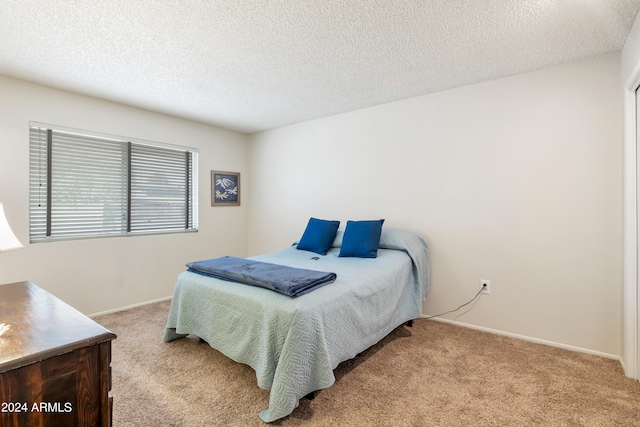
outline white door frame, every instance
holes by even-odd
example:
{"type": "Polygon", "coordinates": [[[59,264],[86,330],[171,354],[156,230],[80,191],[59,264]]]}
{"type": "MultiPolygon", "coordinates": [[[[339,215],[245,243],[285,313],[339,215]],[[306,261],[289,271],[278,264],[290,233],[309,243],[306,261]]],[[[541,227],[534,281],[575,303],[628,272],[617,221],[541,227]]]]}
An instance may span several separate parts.
{"type": "Polygon", "coordinates": [[[637,111],[636,91],[640,85],[640,63],[639,63],[624,86],[623,103],[623,197],[624,201],[623,214],[623,351],[622,365],[627,376],[636,379],[640,379],[638,370],[639,362],[638,336],[640,327],[638,313],[640,305],[638,283],[639,251],[638,226],[640,210],[638,206],[638,167],[640,163],[637,138],[637,111]]]}

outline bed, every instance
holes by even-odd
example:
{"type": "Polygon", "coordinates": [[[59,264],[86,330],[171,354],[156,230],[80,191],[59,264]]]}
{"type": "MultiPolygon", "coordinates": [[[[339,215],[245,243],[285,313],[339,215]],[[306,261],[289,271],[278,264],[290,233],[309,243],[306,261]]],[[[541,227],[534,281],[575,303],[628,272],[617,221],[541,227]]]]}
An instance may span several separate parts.
{"type": "Polygon", "coordinates": [[[354,357],[382,339],[397,327],[420,316],[423,302],[429,287],[429,269],[427,245],[419,235],[400,229],[382,228],[377,258],[346,258],[338,256],[344,233],[339,229],[326,255],[320,256],[312,252],[297,249],[296,244],[279,252],[257,256],[250,259],[298,268],[335,272],[337,277],[334,282],[295,299],[267,289],[222,280],[187,271],[178,275],[163,340],[168,342],[191,335],[197,336],[233,360],[250,366],[255,370],[258,386],[270,392],[269,407],[258,414],[264,422],[272,422],[291,414],[298,405],[299,399],[317,390],[330,387],[335,381],[333,371],[339,363],[354,357]]]}

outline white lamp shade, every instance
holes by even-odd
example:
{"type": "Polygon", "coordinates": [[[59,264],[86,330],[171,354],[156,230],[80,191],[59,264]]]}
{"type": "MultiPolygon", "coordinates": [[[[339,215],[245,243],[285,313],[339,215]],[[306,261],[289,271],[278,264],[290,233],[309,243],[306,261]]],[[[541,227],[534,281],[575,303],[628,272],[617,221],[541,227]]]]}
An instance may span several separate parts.
{"type": "Polygon", "coordinates": [[[0,203],[0,252],[23,248],[23,246],[17,238],[11,229],[6,218],[3,207],[2,203],[0,203]]]}

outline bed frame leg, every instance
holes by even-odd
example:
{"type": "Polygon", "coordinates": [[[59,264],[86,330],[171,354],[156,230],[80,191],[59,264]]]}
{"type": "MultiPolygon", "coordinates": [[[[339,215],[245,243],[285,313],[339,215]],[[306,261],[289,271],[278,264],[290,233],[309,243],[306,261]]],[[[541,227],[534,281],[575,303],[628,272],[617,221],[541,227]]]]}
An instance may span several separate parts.
{"type": "Polygon", "coordinates": [[[310,400],[314,400],[316,391],[314,391],[310,393],[305,396],[306,399],[310,400]]]}
{"type": "Polygon", "coordinates": [[[406,323],[408,327],[413,327],[413,320],[408,320],[410,321],[406,321],[408,322],[406,323]]]}

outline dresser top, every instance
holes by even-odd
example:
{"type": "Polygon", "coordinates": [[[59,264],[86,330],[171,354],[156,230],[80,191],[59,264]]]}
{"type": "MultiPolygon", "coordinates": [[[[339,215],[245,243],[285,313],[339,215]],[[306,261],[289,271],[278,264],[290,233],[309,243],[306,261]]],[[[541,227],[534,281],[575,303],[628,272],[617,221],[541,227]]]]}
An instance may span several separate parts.
{"type": "Polygon", "coordinates": [[[117,338],[114,334],[56,297],[31,282],[18,282],[0,286],[0,324],[4,323],[11,326],[0,338],[0,373],[92,345],[117,338]]]}

